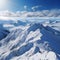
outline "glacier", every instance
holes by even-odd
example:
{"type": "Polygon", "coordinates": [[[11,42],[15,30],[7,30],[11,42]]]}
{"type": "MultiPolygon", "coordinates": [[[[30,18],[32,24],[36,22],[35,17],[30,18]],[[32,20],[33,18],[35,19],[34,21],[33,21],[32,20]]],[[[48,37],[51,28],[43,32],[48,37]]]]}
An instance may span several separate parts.
{"type": "MultiPolygon", "coordinates": [[[[5,35],[2,33],[1,32],[0,34],[0,38],[2,37],[2,39],[0,39],[0,55],[0,60],[60,60],[60,46],[59,48],[60,44],[60,21],[54,20],[55,21],[50,20],[49,21],[37,22],[39,23],[33,22],[35,23],[29,22],[25,22],[19,21],[16,23],[17,22],[12,22],[12,23],[8,21],[7,23],[5,22],[4,21],[3,25],[0,30],[2,29],[2,27],[8,31],[3,30],[0,32],[4,31],[5,34],[7,34],[4,38],[3,36],[5,35]],[[8,26],[7,28],[5,24],[9,24],[11,25],[10,29],[8,26]],[[9,34],[8,32],[9,30],[9,34]],[[3,34],[2,36],[1,34],[2,34],[3,34]]],[[[2,24],[1,22],[0,24],[2,24]]]]}

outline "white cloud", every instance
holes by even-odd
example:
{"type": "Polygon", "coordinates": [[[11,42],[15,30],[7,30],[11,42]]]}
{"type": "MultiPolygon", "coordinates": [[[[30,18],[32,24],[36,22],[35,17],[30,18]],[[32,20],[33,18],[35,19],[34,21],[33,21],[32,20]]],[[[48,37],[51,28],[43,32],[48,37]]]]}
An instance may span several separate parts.
{"type": "Polygon", "coordinates": [[[8,11],[0,11],[0,19],[14,19],[21,18],[34,17],[60,17],[60,9],[56,9],[52,10],[45,10],[32,12],[24,11],[20,11],[14,12],[16,13],[6,10],[8,11]]]}
{"type": "Polygon", "coordinates": [[[42,5],[38,6],[33,6],[31,9],[34,11],[38,8],[43,6],[40,6],[42,5]]]}
{"type": "Polygon", "coordinates": [[[27,9],[27,6],[25,4],[24,9],[27,9]]]}

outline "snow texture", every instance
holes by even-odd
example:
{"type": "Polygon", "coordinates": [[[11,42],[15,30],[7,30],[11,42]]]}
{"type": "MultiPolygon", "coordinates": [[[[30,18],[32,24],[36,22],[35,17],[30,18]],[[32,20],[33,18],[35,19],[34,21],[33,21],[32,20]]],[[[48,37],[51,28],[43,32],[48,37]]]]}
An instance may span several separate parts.
{"type": "MultiPolygon", "coordinates": [[[[3,23],[4,24],[0,29],[0,60],[60,60],[60,46],[59,48],[60,42],[60,22],[56,21],[50,21],[52,20],[48,21],[48,24],[47,21],[45,21],[41,23],[31,23],[23,25],[14,23],[9,23],[8,26],[15,26],[10,28],[10,32],[8,35],[8,31],[9,29],[7,31],[2,28],[3,26],[7,26],[3,23]],[[4,37],[5,35],[5,39],[4,37]]],[[[22,23],[24,23],[23,21],[22,23]]],[[[21,21],[20,22],[21,24],[21,21]]],[[[6,30],[6,27],[5,28],[6,30]]]]}

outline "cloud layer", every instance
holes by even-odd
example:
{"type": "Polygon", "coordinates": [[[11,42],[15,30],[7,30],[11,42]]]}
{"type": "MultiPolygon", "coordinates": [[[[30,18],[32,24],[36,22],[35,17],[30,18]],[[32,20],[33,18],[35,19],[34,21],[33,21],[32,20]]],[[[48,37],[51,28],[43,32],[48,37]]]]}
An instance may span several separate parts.
{"type": "Polygon", "coordinates": [[[4,17],[7,18],[5,17],[12,18],[10,17],[16,18],[17,17],[21,18],[34,17],[60,17],[60,9],[53,9],[51,10],[47,10],[37,11],[33,12],[35,11],[31,12],[30,10],[30,12],[26,11],[19,11],[15,12],[15,13],[7,10],[5,11],[0,11],[0,19],[4,17]]]}

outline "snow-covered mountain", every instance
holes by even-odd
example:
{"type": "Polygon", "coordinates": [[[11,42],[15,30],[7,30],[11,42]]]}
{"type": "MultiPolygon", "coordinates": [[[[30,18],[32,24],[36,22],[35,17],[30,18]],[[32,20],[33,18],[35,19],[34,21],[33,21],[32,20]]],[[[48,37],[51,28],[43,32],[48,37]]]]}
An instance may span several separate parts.
{"type": "MultiPolygon", "coordinates": [[[[30,23],[29,25],[25,25],[23,28],[20,24],[18,24],[19,26],[13,28],[9,34],[3,39],[0,41],[0,60],[33,60],[32,56],[33,57],[35,58],[33,59],[41,60],[36,58],[40,57],[41,59],[41,55],[42,56],[48,55],[46,54],[48,53],[44,53],[43,55],[40,54],[40,49],[42,46],[41,45],[43,41],[45,43],[43,43],[47,50],[47,51],[51,51],[53,56],[53,54],[56,54],[57,58],[56,59],[57,60],[58,57],[59,59],[60,60],[60,56],[59,58],[60,54],[60,46],[59,48],[60,42],[60,25],[59,27],[60,23],[60,22],[51,21],[53,22],[49,21],[49,23],[45,22],[39,23],[30,23]],[[40,47],[39,45],[40,43],[40,47]]],[[[52,59],[49,60],[51,60],[55,59],[53,57],[52,59]]],[[[51,54],[48,54],[49,55],[51,56],[51,54]]]]}

